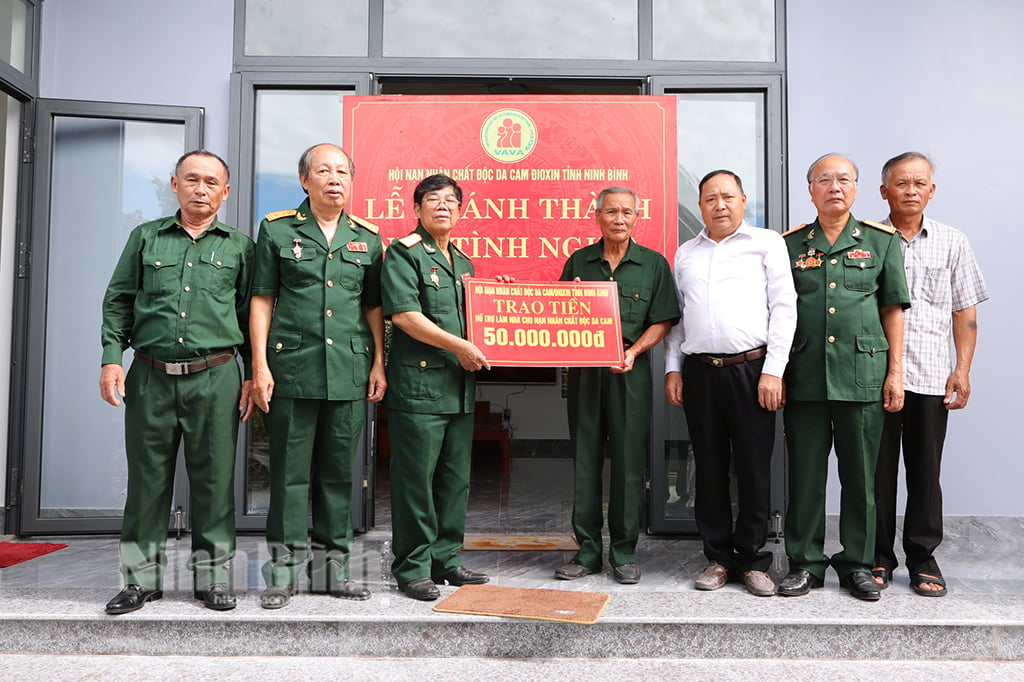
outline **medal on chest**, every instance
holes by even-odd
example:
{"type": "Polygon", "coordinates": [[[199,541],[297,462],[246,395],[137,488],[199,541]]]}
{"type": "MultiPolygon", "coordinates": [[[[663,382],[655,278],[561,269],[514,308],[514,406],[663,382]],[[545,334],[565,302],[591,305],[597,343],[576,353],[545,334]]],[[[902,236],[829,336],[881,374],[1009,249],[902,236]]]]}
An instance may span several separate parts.
{"type": "Polygon", "coordinates": [[[302,254],[303,250],[301,244],[301,239],[296,238],[292,240],[294,244],[291,250],[294,257],[297,260],[301,259],[302,254]]]}
{"type": "Polygon", "coordinates": [[[802,254],[794,263],[794,267],[803,270],[821,267],[824,262],[824,253],[818,251],[814,246],[810,246],[806,254],[802,254]]]}
{"type": "Polygon", "coordinates": [[[435,288],[439,288],[440,278],[439,280],[438,269],[437,267],[431,267],[430,279],[435,288]]]}

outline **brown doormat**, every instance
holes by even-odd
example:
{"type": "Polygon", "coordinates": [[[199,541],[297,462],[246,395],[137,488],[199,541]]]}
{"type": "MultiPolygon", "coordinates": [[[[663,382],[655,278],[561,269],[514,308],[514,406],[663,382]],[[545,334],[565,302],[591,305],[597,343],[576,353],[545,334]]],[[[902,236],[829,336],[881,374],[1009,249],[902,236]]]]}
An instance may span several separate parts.
{"type": "Polygon", "coordinates": [[[433,610],[439,612],[494,616],[586,624],[595,624],[611,598],[609,594],[561,590],[506,587],[491,585],[467,585],[461,587],[435,606],[433,610]]]}
{"type": "Polygon", "coordinates": [[[519,551],[527,550],[540,551],[576,551],[580,548],[574,537],[565,535],[543,536],[515,536],[493,535],[466,535],[464,539],[463,550],[510,551],[514,550],[519,551]]]}
{"type": "Polygon", "coordinates": [[[0,568],[4,568],[65,548],[67,544],[51,543],[2,542],[0,542],[0,568]]]}

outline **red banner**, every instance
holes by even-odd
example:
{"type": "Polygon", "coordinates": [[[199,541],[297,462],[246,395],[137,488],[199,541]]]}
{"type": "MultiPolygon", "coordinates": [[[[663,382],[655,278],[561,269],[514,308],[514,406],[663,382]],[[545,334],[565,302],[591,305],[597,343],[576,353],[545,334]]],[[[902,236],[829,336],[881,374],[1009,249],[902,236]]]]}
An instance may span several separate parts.
{"type": "Polygon", "coordinates": [[[357,173],[348,210],[382,227],[385,245],[416,227],[411,198],[417,182],[438,171],[452,176],[464,191],[462,217],[452,233],[453,242],[474,261],[478,276],[510,275],[531,280],[556,280],[567,257],[578,248],[598,240],[601,234],[594,218],[596,195],[607,186],[627,186],[640,196],[639,219],[633,235],[638,242],[662,253],[671,261],[677,242],[676,98],[670,95],[648,96],[350,96],[344,97],[344,145],[355,161],[357,173]]]}
{"type": "Polygon", "coordinates": [[[621,337],[617,285],[613,282],[525,282],[503,283],[492,279],[466,278],[466,304],[468,339],[483,351],[493,366],[613,366],[622,364],[624,352],[621,337]]]}

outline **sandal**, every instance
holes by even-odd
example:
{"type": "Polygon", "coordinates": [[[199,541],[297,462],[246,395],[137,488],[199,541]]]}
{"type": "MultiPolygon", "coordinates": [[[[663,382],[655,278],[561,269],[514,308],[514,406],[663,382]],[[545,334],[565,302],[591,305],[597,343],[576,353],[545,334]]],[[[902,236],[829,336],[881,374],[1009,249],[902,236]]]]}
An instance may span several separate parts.
{"type": "Polygon", "coordinates": [[[871,575],[876,579],[879,589],[883,590],[889,587],[891,579],[891,570],[881,567],[876,567],[871,570],[871,575]],[[877,579],[881,580],[880,584],[877,579]]]}
{"type": "Polygon", "coordinates": [[[947,594],[946,584],[942,576],[937,576],[921,573],[911,575],[911,587],[918,595],[929,597],[941,597],[947,594]],[[942,589],[936,590],[923,589],[922,585],[927,583],[940,585],[942,589]]]}

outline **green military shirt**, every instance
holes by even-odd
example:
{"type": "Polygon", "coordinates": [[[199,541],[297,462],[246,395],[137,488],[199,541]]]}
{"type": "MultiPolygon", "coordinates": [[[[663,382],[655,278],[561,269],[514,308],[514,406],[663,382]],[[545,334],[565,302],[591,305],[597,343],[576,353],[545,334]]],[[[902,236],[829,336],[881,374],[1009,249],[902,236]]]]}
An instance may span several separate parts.
{"type": "Polygon", "coordinates": [[[662,255],[631,240],[625,255],[613,273],[609,264],[603,257],[603,239],[593,244],[578,249],[567,260],[560,277],[561,281],[570,281],[577,277],[582,281],[616,281],[619,294],[619,304],[623,342],[628,346],[636,342],[649,326],[660,322],[671,321],[673,325],[680,319],[680,311],[669,264],[662,255]]]}
{"type": "Polygon", "coordinates": [[[856,221],[852,216],[834,244],[830,244],[817,220],[783,234],[789,251],[794,282],[798,297],[798,321],[791,355],[785,375],[787,398],[794,400],[820,401],[827,400],[869,402],[881,400],[881,391],[887,371],[887,351],[889,346],[882,327],[879,309],[891,305],[909,306],[910,299],[905,277],[902,253],[893,229],[876,223],[856,221]]]}
{"type": "Polygon", "coordinates": [[[269,213],[261,223],[257,241],[252,294],[277,298],[267,342],[267,361],[275,382],[275,397],[338,400],[356,400],[365,398],[375,347],[364,309],[381,306],[380,274],[383,250],[378,228],[343,211],[330,247],[312,213],[307,199],[298,209],[269,213]]]}
{"type": "Polygon", "coordinates": [[[189,360],[238,347],[243,358],[247,378],[251,377],[248,332],[249,289],[252,273],[253,243],[248,237],[217,220],[194,240],[181,226],[179,214],[139,225],[130,234],[107,288],[103,302],[101,336],[103,364],[121,364],[123,351],[130,346],[161,361],[189,360]]]}
{"type": "MultiPolygon", "coordinates": [[[[383,269],[384,315],[389,318],[396,313],[418,311],[447,332],[465,339],[466,331],[464,277],[473,277],[474,269],[470,260],[450,242],[448,248],[453,261],[450,266],[434,238],[419,224],[414,232],[390,245],[383,269]]],[[[448,414],[471,413],[475,408],[475,374],[462,368],[456,356],[449,351],[419,342],[393,324],[387,373],[389,386],[385,399],[387,407],[416,413],[448,414]]]]}

